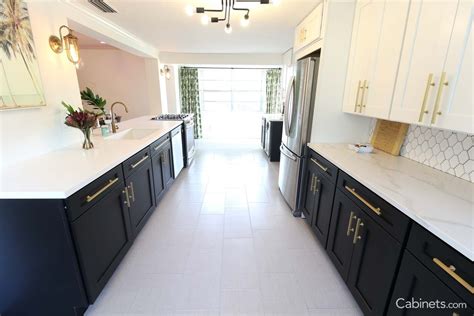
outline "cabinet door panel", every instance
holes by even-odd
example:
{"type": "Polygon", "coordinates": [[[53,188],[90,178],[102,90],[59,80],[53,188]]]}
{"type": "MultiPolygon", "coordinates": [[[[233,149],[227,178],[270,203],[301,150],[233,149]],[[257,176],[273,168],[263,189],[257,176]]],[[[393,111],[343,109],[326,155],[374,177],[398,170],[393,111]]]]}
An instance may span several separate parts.
{"type": "Polygon", "coordinates": [[[320,172],[316,171],[315,175],[316,177],[315,189],[316,193],[316,198],[314,202],[314,207],[312,225],[312,229],[320,241],[325,247],[328,238],[330,222],[332,212],[332,208],[335,190],[335,184],[332,182],[320,172]]]}
{"type": "Polygon", "coordinates": [[[162,169],[161,158],[160,154],[158,152],[158,155],[153,156],[152,159],[152,165],[154,184],[155,198],[157,203],[160,198],[164,190],[163,175],[162,169]]]}
{"type": "Polygon", "coordinates": [[[412,299],[417,302],[420,298],[424,301],[443,301],[447,303],[454,303],[463,302],[460,298],[455,295],[451,290],[426,268],[409,252],[405,251],[392,296],[391,301],[388,307],[387,315],[404,315],[408,316],[415,315],[473,315],[474,311],[470,308],[446,309],[433,308],[417,309],[400,308],[411,302],[412,299]]]}
{"type": "Polygon", "coordinates": [[[306,222],[311,225],[312,216],[314,208],[315,198],[315,192],[313,191],[314,183],[315,172],[314,167],[311,163],[307,162],[307,167],[304,176],[305,181],[304,192],[305,196],[304,197],[303,208],[302,210],[305,217],[306,222]]]}
{"type": "Polygon", "coordinates": [[[365,315],[383,315],[389,296],[391,287],[394,279],[402,248],[400,244],[368,216],[364,212],[360,212],[356,223],[353,242],[355,242],[351,265],[348,280],[348,285],[355,298],[358,302],[365,315]]]}
{"type": "Polygon", "coordinates": [[[126,179],[127,187],[130,193],[130,215],[132,227],[135,237],[145,224],[147,219],[151,214],[155,207],[155,200],[151,162],[149,161],[134,172],[133,175],[126,179]]]}
{"type": "Polygon", "coordinates": [[[103,198],[99,202],[89,209],[76,220],[71,223],[71,227],[78,255],[88,297],[90,303],[93,303],[111,276],[130,246],[133,240],[130,225],[130,220],[128,209],[125,205],[122,191],[123,187],[118,187],[103,198]]]}
{"type": "Polygon", "coordinates": [[[365,90],[364,98],[361,102],[362,108],[362,113],[368,116],[387,119],[389,116],[395,84],[402,46],[405,27],[408,15],[409,1],[378,1],[378,6],[385,5],[382,13],[379,9],[377,13],[384,14],[379,27],[373,26],[378,29],[379,35],[374,58],[370,62],[367,87],[370,87],[365,90]]]}
{"type": "Polygon", "coordinates": [[[360,113],[362,109],[360,101],[362,97],[364,81],[368,80],[370,64],[374,61],[375,52],[377,48],[377,44],[380,31],[379,27],[382,23],[384,2],[373,0],[364,0],[358,1],[355,14],[349,61],[349,67],[346,81],[344,103],[344,111],[351,113],[357,112],[360,113]]]}
{"type": "Polygon", "coordinates": [[[419,0],[411,3],[404,42],[391,112],[390,119],[403,122],[411,123],[430,124],[432,109],[439,84],[440,75],[442,72],[456,12],[458,1],[441,1],[419,0]],[[423,102],[426,90],[427,94],[425,109],[430,113],[421,115],[423,102]],[[427,84],[429,74],[433,74],[434,87],[427,84]]]}
{"type": "Polygon", "coordinates": [[[167,146],[163,151],[161,155],[161,159],[163,176],[163,181],[165,188],[168,188],[171,184],[173,180],[173,174],[172,155],[172,151],[171,146],[167,146]]]}
{"type": "Polygon", "coordinates": [[[473,28],[473,18],[474,14],[472,1],[466,0],[462,0],[457,11],[456,18],[447,56],[445,69],[447,86],[445,86],[440,101],[440,108],[436,109],[434,115],[433,125],[442,128],[474,134],[474,115],[473,96],[472,92],[473,88],[473,28]],[[442,114],[438,115],[439,111],[442,114]]]}
{"type": "Polygon", "coordinates": [[[336,190],[332,214],[327,250],[329,256],[345,281],[348,275],[353,248],[352,240],[353,236],[353,230],[355,223],[355,217],[360,212],[358,207],[340,191],[336,190]]]}

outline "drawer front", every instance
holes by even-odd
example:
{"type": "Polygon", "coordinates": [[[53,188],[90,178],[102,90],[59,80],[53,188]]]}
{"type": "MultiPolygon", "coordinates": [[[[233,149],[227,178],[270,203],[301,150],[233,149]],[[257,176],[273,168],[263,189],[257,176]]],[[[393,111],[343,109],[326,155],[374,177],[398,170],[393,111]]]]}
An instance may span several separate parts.
{"type": "Polygon", "coordinates": [[[345,173],[340,170],[337,186],[342,191],[373,219],[379,224],[388,232],[400,242],[403,243],[408,232],[410,223],[410,219],[397,209],[345,173]]]}
{"type": "Polygon", "coordinates": [[[323,175],[329,178],[332,182],[336,182],[338,168],[320,155],[313,151],[314,150],[309,150],[308,164],[312,164],[316,166],[316,168],[320,170],[323,175]]]}
{"type": "Polygon", "coordinates": [[[456,309],[426,308],[408,308],[413,299],[416,301],[420,299],[426,302],[444,301],[446,304],[453,303],[464,303],[462,299],[458,296],[442,282],[429,270],[419,262],[416,258],[411,255],[409,251],[405,251],[392,296],[388,309],[387,314],[391,316],[400,315],[400,316],[435,315],[473,315],[472,308],[457,307],[456,309]]]}
{"type": "Polygon", "coordinates": [[[125,161],[122,165],[125,178],[127,178],[132,174],[140,167],[150,160],[151,157],[150,152],[150,147],[146,147],[146,148],[142,150],[130,158],[125,161]]]}
{"type": "Polygon", "coordinates": [[[154,156],[160,153],[162,150],[162,149],[167,145],[165,144],[170,142],[170,135],[169,133],[167,134],[156,141],[150,145],[150,147],[151,155],[154,156]]]}
{"type": "Polygon", "coordinates": [[[125,187],[124,178],[121,166],[119,165],[106,173],[71,196],[66,201],[68,218],[71,222],[80,216],[88,209],[97,203],[111,191],[118,187],[125,187]]]}
{"type": "Polygon", "coordinates": [[[474,307],[474,263],[455,250],[418,224],[414,224],[411,230],[407,247],[412,254],[416,257],[440,279],[446,284],[458,295],[472,307],[474,307]]]}

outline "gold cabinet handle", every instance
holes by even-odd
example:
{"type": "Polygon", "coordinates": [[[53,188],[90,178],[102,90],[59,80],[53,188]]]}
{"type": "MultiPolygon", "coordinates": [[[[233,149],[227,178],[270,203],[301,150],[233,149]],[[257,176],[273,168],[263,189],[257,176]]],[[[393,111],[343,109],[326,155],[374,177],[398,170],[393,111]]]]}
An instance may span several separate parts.
{"type": "Polygon", "coordinates": [[[130,182],[130,185],[128,187],[131,191],[132,202],[135,202],[135,198],[134,189],[133,182],[130,182]]]}
{"type": "Polygon", "coordinates": [[[352,222],[354,218],[355,220],[356,216],[355,216],[353,211],[351,211],[350,214],[350,216],[348,224],[347,232],[347,236],[350,236],[350,233],[353,232],[354,232],[354,228],[352,228],[352,222]]]}
{"type": "Polygon", "coordinates": [[[154,151],[157,151],[162,148],[166,146],[164,145],[167,145],[167,141],[163,141],[165,142],[159,145],[154,147],[154,151]]]}
{"type": "Polygon", "coordinates": [[[446,77],[446,72],[443,72],[441,76],[437,93],[433,112],[431,122],[433,125],[436,121],[437,116],[442,114],[443,113],[439,110],[442,96],[442,93],[445,86],[449,86],[447,81],[445,81],[446,77]]]}
{"type": "Polygon", "coordinates": [[[381,209],[379,207],[375,207],[372,205],[355,191],[355,188],[350,188],[349,186],[345,186],[346,190],[347,190],[364,204],[368,207],[375,213],[380,216],[382,215],[381,209]]]}
{"type": "Polygon", "coordinates": [[[137,162],[131,165],[132,169],[136,168],[138,166],[142,163],[147,159],[148,159],[148,155],[145,156],[137,162]]]}
{"type": "Polygon", "coordinates": [[[354,236],[353,240],[353,244],[356,244],[358,240],[360,240],[362,238],[359,234],[360,227],[364,226],[364,224],[359,217],[357,220],[354,236]]]}
{"type": "Polygon", "coordinates": [[[325,172],[327,172],[328,168],[323,166],[324,165],[321,165],[318,161],[313,158],[309,159],[314,163],[321,169],[325,172]]]}
{"type": "Polygon", "coordinates": [[[355,103],[354,112],[357,112],[357,108],[360,107],[359,101],[359,97],[360,91],[362,87],[361,86],[361,80],[358,81],[358,86],[356,94],[356,98],[355,103]]]}
{"type": "Polygon", "coordinates": [[[428,114],[429,112],[426,108],[426,104],[428,99],[430,88],[435,86],[435,84],[433,80],[433,73],[430,73],[428,76],[427,82],[426,84],[425,91],[423,99],[419,116],[418,122],[422,122],[424,114],[428,114]]]}
{"type": "Polygon", "coordinates": [[[317,176],[316,178],[315,176],[316,182],[315,180],[314,193],[319,192],[319,187],[320,181],[317,176]]]}
{"type": "MultiPolygon", "coordinates": [[[[359,109],[359,113],[362,113],[362,109],[366,107],[366,103],[365,105],[364,102],[366,91],[369,88],[367,80],[364,80],[362,88],[362,92],[361,101],[359,109]]],[[[368,92],[367,93],[368,95],[368,92]]]]}
{"type": "Polygon", "coordinates": [[[87,195],[86,198],[86,202],[88,203],[92,201],[100,195],[114,184],[120,179],[117,176],[115,179],[111,180],[109,180],[107,184],[95,193],[92,195],[87,195]]]}
{"type": "Polygon", "coordinates": [[[310,192],[314,191],[313,190],[314,183],[314,179],[315,177],[313,173],[312,176],[310,188],[310,192]]]}
{"type": "Polygon", "coordinates": [[[128,206],[129,208],[130,206],[130,199],[128,191],[128,189],[126,188],[121,192],[124,193],[126,198],[124,202],[124,204],[128,206]]]}
{"type": "Polygon", "coordinates": [[[452,265],[448,267],[447,265],[437,258],[433,258],[433,262],[437,265],[448,274],[465,288],[472,294],[474,294],[474,287],[471,285],[455,272],[456,268],[452,265]]]}

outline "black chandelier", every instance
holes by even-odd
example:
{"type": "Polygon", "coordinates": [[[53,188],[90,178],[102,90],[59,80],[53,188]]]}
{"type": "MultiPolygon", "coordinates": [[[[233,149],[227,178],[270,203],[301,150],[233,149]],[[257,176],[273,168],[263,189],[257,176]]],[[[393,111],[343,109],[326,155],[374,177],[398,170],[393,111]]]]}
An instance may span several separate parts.
{"type": "MultiPolygon", "coordinates": [[[[241,25],[245,27],[249,25],[250,13],[250,9],[246,8],[236,8],[235,5],[236,0],[221,0],[221,9],[209,9],[202,7],[196,7],[195,12],[199,14],[204,14],[201,18],[201,23],[205,25],[209,23],[209,22],[214,23],[225,22],[225,32],[229,34],[232,32],[231,19],[231,11],[240,11],[245,13],[241,21],[241,25]],[[224,13],[224,17],[213,16],[209,18],[209,16],[205,14],[209,12],[218,13],[224,13]]],[[[239,3],[247,2],[248,3],[252,3],[269,4],[271,0],[240,0],[239,3]]],[[[194,11],[194,7],[187,7],[186,10],[189,15],[193,15],[194,11]]]]}

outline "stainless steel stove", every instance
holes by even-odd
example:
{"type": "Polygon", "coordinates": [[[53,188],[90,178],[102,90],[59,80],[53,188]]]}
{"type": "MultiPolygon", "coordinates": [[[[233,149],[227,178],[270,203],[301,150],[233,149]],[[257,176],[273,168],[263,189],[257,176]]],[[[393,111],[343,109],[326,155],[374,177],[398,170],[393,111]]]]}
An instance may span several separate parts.
{"type": "Polygon", "coordinates": [[[194,119],[193,121],[194,114],[181,113],[179,114],[162,114],[158,116],[152,118],[152,120],[171,121],[182,121],[183,123],[182,133],[183,137],[183,141],[184,163],[185,167],[190,166],[193,160],[195,152],[194,129],[194,119]]]}

